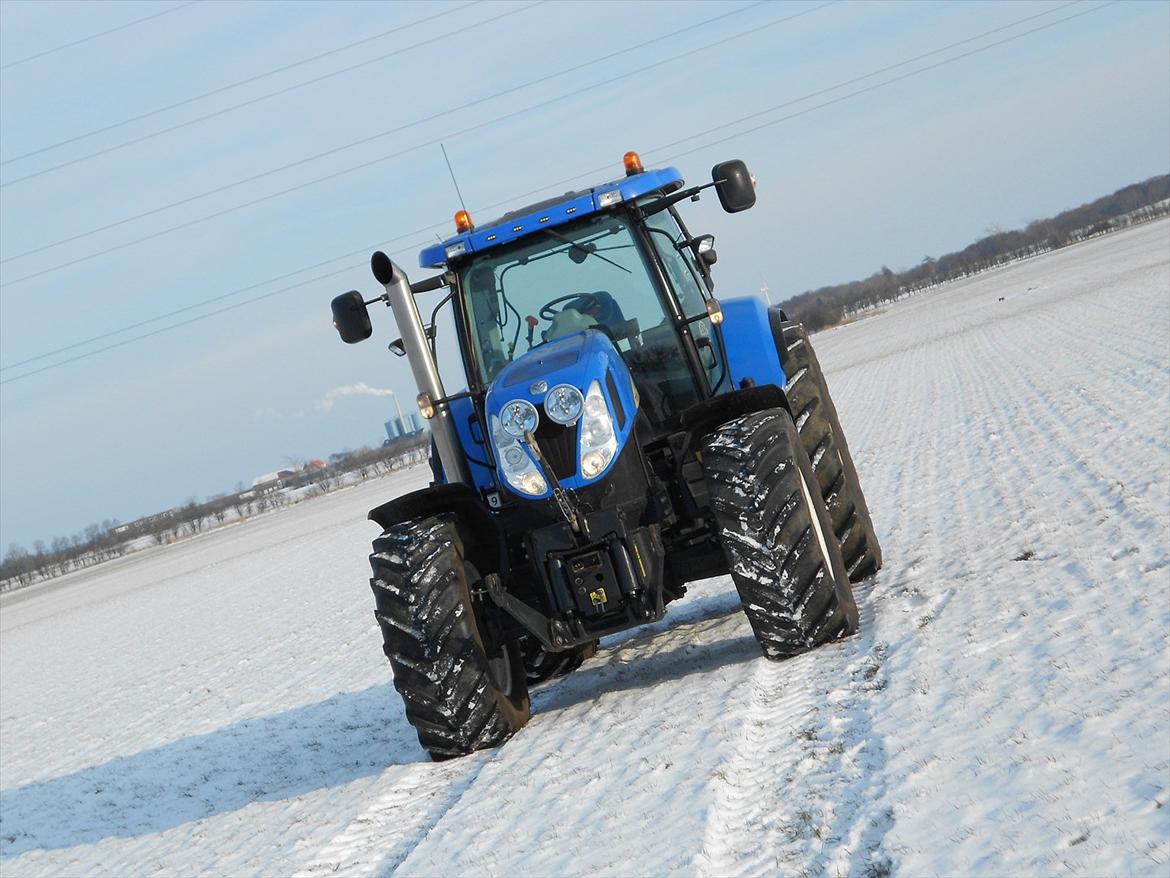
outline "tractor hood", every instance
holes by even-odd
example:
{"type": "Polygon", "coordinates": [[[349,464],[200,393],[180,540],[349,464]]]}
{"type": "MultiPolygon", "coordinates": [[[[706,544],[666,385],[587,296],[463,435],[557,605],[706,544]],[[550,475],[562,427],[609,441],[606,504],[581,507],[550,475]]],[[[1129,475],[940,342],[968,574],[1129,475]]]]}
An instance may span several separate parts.
{"type": "Polygon", "coordinates": [[[540,345],[503,369],[492,382],[484,403],[500,483],[522,499],[543,499],[551,496],[551,485],[522,434],[524,429],[531,430],[555,478],[566,488],[581,489],[604,479],[631,434],[638,403],[637,396],[628,368],[606,334],[590,329],[540,345]]]}

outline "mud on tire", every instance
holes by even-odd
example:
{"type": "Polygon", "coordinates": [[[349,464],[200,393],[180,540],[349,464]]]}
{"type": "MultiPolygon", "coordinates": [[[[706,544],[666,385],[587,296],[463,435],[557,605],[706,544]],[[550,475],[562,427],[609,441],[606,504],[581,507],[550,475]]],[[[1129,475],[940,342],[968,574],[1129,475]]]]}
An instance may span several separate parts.
{"type": "Polygon", "coordinates": [[[479,576],[464,559],[462,545],[453,521],[446,517],[433,517],[392,526],[373,542],[371,587],[376,601],[375,616],[383,633],[384,651],[392,666],[395,686],[404,701],[408,721],[415,727],[421,744],[435,761],[502,744],[529,720],[530,708],[523,664],[516,644],[507,644],[488,656],[475,612],[469,585],[479,576]]]}
{"type": "Polygon", "coordinates": [[[785,347],[784,368],[788,376],[786,391],[805,451],[812,462],[851,581],[858,582],[880,569],[882,561],[881,551],[851,454],[824,376],[807,333],[801,323],[783,322],[782,329],[785,347]]]}
{"type": "Polygon", "coordinates": [[[725,423],[707,439],[703,453],[703,464],[720,540],[745,612],[766,656],[773,659],[794,655],[857,629],[858,613],[838,544],[833,540],[827,510],[815,490],[816,478],[791,416],[781,408],[756,413],[725,423]]]}

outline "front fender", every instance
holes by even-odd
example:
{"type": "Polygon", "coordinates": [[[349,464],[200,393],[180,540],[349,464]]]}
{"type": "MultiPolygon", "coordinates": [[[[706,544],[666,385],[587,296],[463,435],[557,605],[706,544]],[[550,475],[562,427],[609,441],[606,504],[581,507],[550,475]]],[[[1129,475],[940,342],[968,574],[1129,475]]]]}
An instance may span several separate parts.
{"type": "Polygon", "coordinates": [[[779,307],[768,307],[757,297],[724,299],[721,304],[724,317],[721,329],[730,367],[732,387],[773,384],[783,388],[788,383],[784,362],[788,354],[784,347],[781,326],[784,315],[779,307]]]}
{"type": "Polygon", "coordinates": [[[730,392],[713,397],[690,406],[681,414],[681,426],[688,434],[687,449],[692,452],[700,450],[705,437],[721,425],[738,417],[769,409],[780,408],[792,415],[791,407],[784,389],[774,384],[764,384],[730,392]]]}
{"type": "Polygon", "coordinates": [[[506,543],[500,524],[475,489],[463,482],[432,486],[403,495],[373,509],[368,514],[368,519],[375,522],[384,530],[405,522],[440,515],[452,515],[457,523],[457,530],[464,544],[465,556],[475,564],[481,573],[506,571],[506,543]]]}

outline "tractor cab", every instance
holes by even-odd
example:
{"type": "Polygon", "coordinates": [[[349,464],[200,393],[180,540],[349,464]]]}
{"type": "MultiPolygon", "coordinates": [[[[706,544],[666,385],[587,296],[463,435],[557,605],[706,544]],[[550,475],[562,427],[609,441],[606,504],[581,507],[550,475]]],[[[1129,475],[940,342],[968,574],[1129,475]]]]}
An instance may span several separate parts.
{"type": "Polygon", "coordinates": [[[456,269],[459,296],[468,320],[468,367],[478,385],[488,387],[502,369],[551,342],[586,331],[600,332],[614,346],[635,379],[648,417],[656,424],[667,424],[688,407],[718,390],[722,359],[707,310],[709,290],[687,247],[688,238],[668,209],[642,218],[637,201],[624,209],[591,213],[561,227],[544,227],[521,239],[468,256],[456,269]]]}
{"type": "MultiPolygon", "coordinates": [[[[478,437],[500,434],[491,424],[508,402],[529,403],[541,433],[557,432],[552,417],[539,415],[556,359],[551,353],[568,349],[563,341],[574,336],[599,335],[590,345],[607,349],[616,360],[612,373],[628,373],[643,421],[657,434],[677,428],[684,411],[732,387],[729,363],[716,325],[722,315],[709,269],[716,259],[710,235],[693,239],[674,205],[714,186],[726,207],[740,211],[754,204],[754,185],[742,162],[726,162],[714,168],[712,183],[687,190],[677,169],[644,170],[636,153],[625,156],[626,177],[515,210],[477,227],[466,210],[456,213],[456,235],[421,251],[420,266],[443,270],[452,289],[457,330],[469,391],[454,419],[464,448],[478,437]],[[535,375],[523,388],[510,383],[509,400],[493,390],[500,375],[519,363],[508,375],[535,375]]],[[[516,493],[500,447],[486,450],[496,461],[496,482],[516,493]]],[[[561,467],[563,478],[580,483],[603,475],[614,455],[602,470],[587,475],[588,466],[561,467]]],[[[608,404],[620,404],[606,374],[594,376],[608,404]]],[[[567,381],[584,398],[592,379],[570,374],[567,381]]],[[[486,489],[486,472],[473,464],[469,469],[474,484],[486,489]]],[[[539,497],[547,497],[552,490],[546,478],[539,497]]],[[[561,437],[553,448],[572,443],[561,437]]],[[[523,484],[541,484],[529,475],[523,484]]]]}

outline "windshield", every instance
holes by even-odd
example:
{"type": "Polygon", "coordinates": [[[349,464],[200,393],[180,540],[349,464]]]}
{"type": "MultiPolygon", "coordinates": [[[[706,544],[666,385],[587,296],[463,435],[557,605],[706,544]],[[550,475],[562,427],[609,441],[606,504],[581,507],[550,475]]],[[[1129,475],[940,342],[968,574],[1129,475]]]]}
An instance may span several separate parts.
{"type": "Polygon", "coordinates": [[[475,365],[486,385],[510,362],[545,342],[590,328],[605,332],[628,364],[645,404],[654,420],[664,420],[699,399],[673,323],[662,303],[649,261],[625,218],[616,214],[597,214],[569,226],[543,230],[516,243],[485,252],[460,270],[461,290],[469,317],[475,365]]]}

